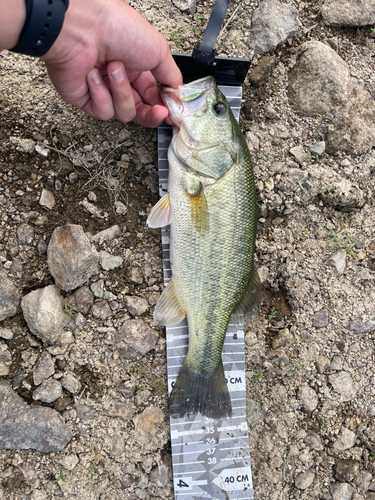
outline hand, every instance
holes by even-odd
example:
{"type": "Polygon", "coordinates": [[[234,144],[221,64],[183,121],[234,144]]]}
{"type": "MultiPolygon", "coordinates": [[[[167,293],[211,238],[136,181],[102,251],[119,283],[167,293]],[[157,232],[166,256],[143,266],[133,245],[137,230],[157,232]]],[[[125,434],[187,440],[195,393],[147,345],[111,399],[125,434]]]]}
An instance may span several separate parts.
{"type": "Polygon", "coordinates": [[[156,80],[165,85],[175,88],[182,84],[181,74],[172,57],[166,40],[138,13],[122,0],[71,0],[62,31],[53,46],[43,58],[46,64],[50,78],[64,101],[73,105],[101,120],[108,120],[114,116],[122,122],[133,121],[148,127],[157,127],[165,118],[170,123],[167,108],[163,105],[156,80]]]}

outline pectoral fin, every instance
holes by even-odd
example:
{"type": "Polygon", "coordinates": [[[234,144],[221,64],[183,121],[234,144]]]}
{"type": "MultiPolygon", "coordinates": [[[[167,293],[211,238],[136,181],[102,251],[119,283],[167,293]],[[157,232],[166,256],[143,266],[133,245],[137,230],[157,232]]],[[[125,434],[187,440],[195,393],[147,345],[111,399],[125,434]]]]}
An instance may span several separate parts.
{"type": "Polygon", "coordinates": [[[244,321],[244,317],[247,321],[252,316],[256,314],[259,305],[261,301],[261,284],[259,276],[255,267],[249,281],[244,295],[242,299],[237,306],[233,314],[233,318],[235,322],[240,323],[244,321]]]}
{"type": "Polygon", "coordinates": [[[191,177],[187,176],[185,181],[186,183],[186,191],[189,196],[190,202],[191,214],[191,218],[194,225],[197,231],[204,231],[208,229],[208,214],[207,203],[202,184],[197,177],[191,177]]]}
{"type": "Polygon", "coordinates": [[[166,226],[170,224],[171,216],[171,212],[169,194],[165,194],[156,204],[152,209],[149,215],[146,224],[151,228],[158,228],[166,226]]]}
{"type": "Polygon", "coordinates": [[[156,305],[154,312],[154,319],[159,325],[170,326],[180,323],[184,319],[186,312],[182,308],[176,294],[175,287],[172,279],[164,290],[161,296],[156,305]]]}

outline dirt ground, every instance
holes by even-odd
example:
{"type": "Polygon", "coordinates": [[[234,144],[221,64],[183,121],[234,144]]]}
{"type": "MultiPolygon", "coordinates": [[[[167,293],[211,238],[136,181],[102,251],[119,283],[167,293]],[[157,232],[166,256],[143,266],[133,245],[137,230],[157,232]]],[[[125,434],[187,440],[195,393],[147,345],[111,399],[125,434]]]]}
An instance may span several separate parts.
{"type": "MultiPolygon", "coordinates": [[[[288,65],[297,46],[308,40],[338,39],[340,54],[375,99],[375,58],[368,46],[375,43],[370,29],[332,28],[324,25],[318,2],[291,2],[298,10],[300,25],[298,35],[277,47],[271,69],[257,88],[246,78],[240,124],[245,134],[253,134],[253,160],[258,192],[259,214],[256,259],[263,283],[263,300],[259,313],[246,332],[248,415],[255,500],[331,499],[332,484],[352,485],[352,500],[375,499],[375,424],[374,329],[354,326],[375,323],[375,150],[353,158],[341,152],[313,157],[307,153],[324,135],[323,119],[298,117],[289,105],[287,95],[288,65]],[[321,193],[311,195],[282,182],[294,167],[288,150],[300,144],[306,150],[306,160],[301,170],[313,173],[319,169],[341,173],[363,192],[364,207],[344,211],[324,200],[326,185],[320,186],[321,193]],[[338,250],[345,254],[345,272],[338,277],[326,262],[338,250]],[[336,444],[346,429],[355,435],[351,446],[343,450],[336,444]],[[313,474],[310,486],[302,489],[298,477],[307,471],[313,474]],[[277,110],[277,121],[270,115],[270,107],[277,110]],[[340,464],[347,464],[344,474],[340,464]]],[[[80,499],[91,500],[173,498],[169,421],[165,416],[149,446],[140,446],[136,431],[147,407],[167,411],[165,332],[152,319],[153,307],[163,287],[160,231],[146,228],[146,217],[158,198],[156,131],[114,121],[100,122],[63,103],[50,83],[43,62],[4,51],[0,55],[0,265],[14,263],[12,278],[22,295],[53,283],[40,242],[47,243],[56,227],[76,223],[91,235],[118,224],[123,236],[96,247],[124,258],[124,264],[114,271],[102,271],[95,279],[103,279],[105,290],[117,296],[110,318],[100,320],[87,312],[82,330],[65,354],[55,354],[55,378],[70,370],[83,387],[76,395],[64,390],[63,397],[48,405],[58,410],[74,437],[61,453],[0,450],[0,500],[80,499]],[[137,362],[118,357],[114,331],[134,316],[124,307],[124,296],[143,297],[149,306],[141,318],[160,334],[156,347],[137,362]],[[33,227],[35,235],[32,245],[20,245],[16,230],[25,222],[33,227]],[[53,193],[56,202],[51,210],[38,204],[43,188],[53,193]],[[22,151],[18,139],[30,139],[41,146],[42,153],[22,151]],[[128,404],[132,414],[125,417],[110,411],[116,401],[128,404]],[[81,204],[90,194],[98,211],[93,215],[81,204]],[[116,213],[116,200],[127,206],[123,214],[116,213]],[[87,416],[78,413],[77,404],[91,409],[87,416]],[[142,277],[137,284],[132,271],[136,268],[142,277]]],[[[130,1],[166,38],[173,52],[190,53],[202,36],[214,1],[198,2],[196,15],[184,14],[169,0],[130,1]]],[[[21,312],[0,324],[14,332],[12,340],[3,340],[12,357],[9,374],[3,378],[10,381],[23,369],[24,383],[14,390],[29,404],[42,404],[32,399],[34,366],[45,348],[29,331],[21,312]]],[[[218,55],[247,58],[249,51],[248,30],[255,5],[244,0],[223,35],[218,55]]],[[[227,20],[239,3],[231,2],[227,20]]],[[[252,70],[261,58],[256,56],[252,70]]]]}

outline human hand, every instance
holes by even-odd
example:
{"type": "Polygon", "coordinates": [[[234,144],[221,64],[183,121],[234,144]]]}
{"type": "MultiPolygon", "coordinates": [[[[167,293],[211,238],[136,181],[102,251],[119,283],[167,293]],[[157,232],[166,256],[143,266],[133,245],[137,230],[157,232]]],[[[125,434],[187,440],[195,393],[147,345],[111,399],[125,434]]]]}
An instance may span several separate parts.
{"type": "Polygon", "coordinates": [[[181,74],[172,57],[166,40],[138,13],[122,0],[71,0],[62,30],[53,46],[42,58],[46,64],[50,78],[63,100],[102,120],[108,120],[114,116],[122,122],[133,121],[148,127],[157,127],[165,118],[170,123],[167,108],[163,105],[156,80],[165,85],[176,88],[182,83],[181,74]]]}

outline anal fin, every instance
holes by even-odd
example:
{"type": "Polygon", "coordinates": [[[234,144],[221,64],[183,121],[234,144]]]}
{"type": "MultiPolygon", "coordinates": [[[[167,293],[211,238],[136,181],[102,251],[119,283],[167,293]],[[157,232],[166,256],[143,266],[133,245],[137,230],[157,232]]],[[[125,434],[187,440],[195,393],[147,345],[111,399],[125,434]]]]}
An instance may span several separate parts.
{"type": "Polygon", "coordinates": [[[151,228],[157,228],[164,227],[170,224],[171,218],[171,210],[170,203],[169,194],[167,193],[155,204],[150,213],[147,219],[147,225],[151,228]]]}
{"type": "Polygon", "coordinates": [[[171,326],[179,323],[185,318],[186,312],[182,308],[176,294],[175,287],[172,279],[166,287],[156,305],[154,312],[154,320],[160,325],[167,326],[171,326]]]}

